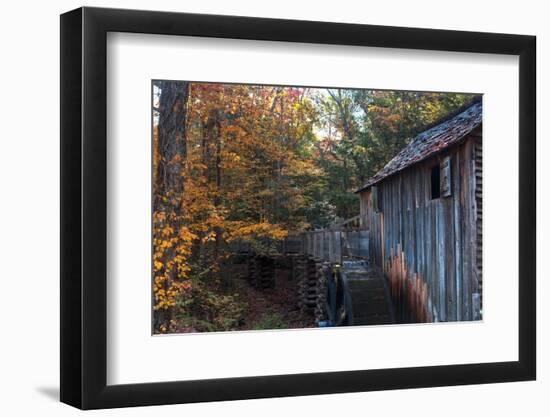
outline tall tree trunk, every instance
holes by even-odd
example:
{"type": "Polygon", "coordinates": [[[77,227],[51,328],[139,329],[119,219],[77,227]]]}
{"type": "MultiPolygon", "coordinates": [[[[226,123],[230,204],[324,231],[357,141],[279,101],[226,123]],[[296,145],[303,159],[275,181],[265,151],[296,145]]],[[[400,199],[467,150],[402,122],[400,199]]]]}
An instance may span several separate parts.
{"type": "Polygon", "coordinates": [[[159,160],[157,166],[157,171],[155,189],[155,208],[167,208],[162,198],[169,192],[179,196],[184,190],[184,182],[181,173],[184,167],[187,155],[186,121],[187,115],[187,105],[189,94],[189,82],[162,81],[158,83],[161,90],[159,106],[158,141],[158,150],[159,160]]]}
{"type": "MultiPolygon", "coordinates": [[[[158,139],[157,144],[158,158],[154,189],[153,210],[157,212],[164,212],[176,236],[178,234],[182,223],[179,219],[181,212],[181,201],[184,190],[184,179],[182,175],[185,165],[187,154],[187,141],[186,132],[187,106],[189,94],[189,83],[176,81],[161,81],[157,85],[160,89],[158,131],[158,139]]],[[[172,317],[172,310],[158,310],[153,323],[156,330],[162,325],[168,325],[172,317]]],[[[165,290],[177,278],[176,271],[172,268],[168,280],[164,281],[165,290]]],[[[166,265],[168,260],[175,255],[172,251],[167,251],[163,264],[166,265]]]]}

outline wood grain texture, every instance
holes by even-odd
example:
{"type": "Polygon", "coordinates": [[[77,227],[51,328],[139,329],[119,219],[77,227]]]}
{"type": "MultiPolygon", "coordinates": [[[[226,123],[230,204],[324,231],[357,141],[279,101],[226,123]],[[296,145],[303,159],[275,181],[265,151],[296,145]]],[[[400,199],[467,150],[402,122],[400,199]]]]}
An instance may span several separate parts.
{"type": "Polygon", "coordinates": [[[457,144],[431,157],[377,183],[378,204],[382,211],[377,211],[372,205],[369,188],[360,193],[361,221],[369,230],[369,250],[373,263],[383,268],[389,281],[399,320],[405,322],[430,321],[460,321],[481,319],[480,305],[482,260],[482,221],[481,128],[478,128],[457,144]],[[432,199],[430,177],[431,167],[448,160],[449,190],[446,197],[432,199]]]}

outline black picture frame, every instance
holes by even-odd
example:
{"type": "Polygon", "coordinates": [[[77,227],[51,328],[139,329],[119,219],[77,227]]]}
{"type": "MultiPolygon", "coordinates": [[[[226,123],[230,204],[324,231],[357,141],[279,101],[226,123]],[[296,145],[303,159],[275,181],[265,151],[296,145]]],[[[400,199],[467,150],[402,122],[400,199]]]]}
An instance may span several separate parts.
{"type": "Polygon", "coordinates": [[[273,19],[95,8],[83,7],[61,15],[61,359],[61,401],[79,408],[88,409],[275,397],[532,380],[536,378],[536,147],[535,141],[536,75],[536,38],[531,36],[273,19]],[[519,295],[519,361],[505,362],[265,376],[107,386],[107,304],[106,260],[107,230],[106,47],[107,32],[121,32],[346,45],[515,55],[519,57],[519,295]]]}

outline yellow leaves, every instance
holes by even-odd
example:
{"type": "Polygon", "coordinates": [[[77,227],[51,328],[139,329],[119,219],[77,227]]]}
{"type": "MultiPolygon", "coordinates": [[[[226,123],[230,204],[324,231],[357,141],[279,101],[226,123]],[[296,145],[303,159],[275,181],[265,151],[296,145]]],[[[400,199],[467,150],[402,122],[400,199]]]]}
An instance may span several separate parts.
{"type": "Polygon", "coordinates": [[[166,213],[162,211],[154,211],[153,214],[153,223],[158,224],[166,221],[166,213]]]}
{"type": "Polygon", "coordinates": [[[174,232],[173,228],[169,226],[166,226],[160,230],[160,234],[164,237],[170,237],[174,232]]]}
{"type": "Polygon", "coordinates": [[[157,260],[155,260],[154,263],[154,271],[156,272],[160,270],[163,266],[163,263],[157,260]]]}
{"type": "Polygon", "coordinates": [[[159,239],[158,238],[153,240],[153,243],[156,250],[159,251],[163,252],[167,249],[172,247],[173,245],[173,240],[159,239]]]}
{"type": "MultiPolygon", "coordinates": [[[[188,227],[182,226],[176,231],[175,225],[180,224],[185,221],[185,217],[174,211],[154,211],[153,216],[153,271],[154,275],[153,284],[154,306],[155,311],[172,309],[176,304],[176,300],[184,295],[190,288],[190,283],[188,275],[190,271],[187,260],[191,252],[192,242],[198,237],[188,227]]],[[[176,196],[169,196],[168,198],[174,200],[176,196]]],[[[178,205],[173,203],[172,207],[178,205]]]]}
{"type": "Polygon", "coordinates": [[[204,243],[215,241],[216,234],[215,231],[210,231],[210,232],[204,235],[201,240],[201,243],[206,244],[204,243]]]}
{"type": "Polygon", "coordinates": [[[222,155],[223,157],[223,165],[228,168],[232,168],[234,164],[235,164],[239,163],[242,159],[240,155],[235,152],[231,151],[224,151],[222,155]]]}
{"type": "Polygon", "coordinates": [[[287,236],[288,232],[284,229],[277,225],[272,224],[265,222],[260,223],[251,224],[247,225],[244,225],[238,228],[231,233],[231,240],[240,239],[246,240],[246,239],[251,237],[270,238],[276,240],[282,240],[287,236]]]}
{"type": "Polygon", "coordinates": [[[178,235],[181,241],[186,243],[190,243],[194,240],[198,238],[198,236],[194,233],[187,227],[182,227],[179,232],[178,235]]]}
{"type": "Polygon", "coordinates": [[[153,287],[154,298],[155,302],[153,307],[155,311],[162,310],[167,310],[176,305],[177,298],[182,296],[185,293],[191,289],[191,283],[188,279],[182,280],[170,280],[166,275],[163,275],[155,277],[153,287]]]}

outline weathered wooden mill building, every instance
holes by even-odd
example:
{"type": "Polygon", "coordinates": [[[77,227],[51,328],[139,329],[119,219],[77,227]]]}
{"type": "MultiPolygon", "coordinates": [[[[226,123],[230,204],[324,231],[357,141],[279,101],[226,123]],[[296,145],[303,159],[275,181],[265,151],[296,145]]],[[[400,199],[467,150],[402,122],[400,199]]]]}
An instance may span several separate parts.
{"type": "Polygon", "coordinates": [[[369,254],[371,262],[382,269],[388,280],[398,322],[417,322],[475,320],[481,319],[482,267],[482,102],[477,102],[417,136],[361,188],[357,192],[360,197],[360,222],[362,228],[369,230],[369,254]]]}

